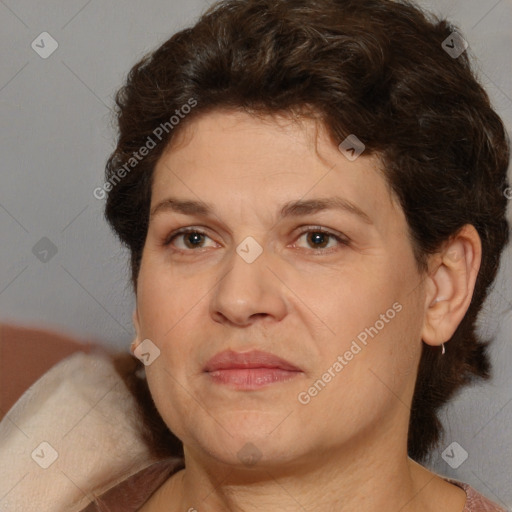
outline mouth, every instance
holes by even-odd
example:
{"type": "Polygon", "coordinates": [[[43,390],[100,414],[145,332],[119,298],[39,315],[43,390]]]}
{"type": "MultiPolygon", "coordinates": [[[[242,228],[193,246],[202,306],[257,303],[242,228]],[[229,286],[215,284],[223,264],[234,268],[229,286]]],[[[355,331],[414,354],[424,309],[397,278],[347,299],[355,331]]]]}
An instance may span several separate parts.
{"type": "Polygon", "coordinates": [[[303,373],[301,369],[289,362],[270,353],[258,351],[253,351],[241,353],[228,350],[218,354],[208,361],[203,370],[209,377],[213,383],[227,386],[239,390],[252,390],[287,381],[297,377],[303,373]]]}

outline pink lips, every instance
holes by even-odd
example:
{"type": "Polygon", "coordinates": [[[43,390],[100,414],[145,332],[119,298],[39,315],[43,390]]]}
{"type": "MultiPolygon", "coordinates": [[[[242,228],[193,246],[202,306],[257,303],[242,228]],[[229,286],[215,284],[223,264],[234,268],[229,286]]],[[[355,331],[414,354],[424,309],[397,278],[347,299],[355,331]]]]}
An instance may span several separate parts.
{"type": "Polygon", "coordinates": [[[267,352],[253,351],[241,353],[228,350],[219,353],[207,362],[204,369],[214,382],[227,385],[238,390],[246,390],[257,389],[273,383],[283,382],[291,379],[302,373],[301,370],[287,361],[267,352]]]}

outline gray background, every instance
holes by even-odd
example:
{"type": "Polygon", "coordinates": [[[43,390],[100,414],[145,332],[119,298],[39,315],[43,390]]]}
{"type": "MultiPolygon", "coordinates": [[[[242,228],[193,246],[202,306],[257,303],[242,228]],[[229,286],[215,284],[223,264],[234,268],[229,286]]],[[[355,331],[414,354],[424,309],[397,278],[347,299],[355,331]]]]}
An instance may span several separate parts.
{"type": "MultiPolygon", "coordinates": [[[[93,189],[102,185],[105,160],[114,147],[115,133],[111,120],[112,97],[132,65],[149,50],[166,40],[172,33],[192,23],[198,14],[213,2],[196,0],[107,1],[88,0],[0,0],[0,117],[1,129],[0,200],[0,321],[55,329],[81,338],[97,340],[112,348],[127,349],[134,333],[130,318],[135,303],[128,282],[128,258],[102,219],[104,202],[93,197],[93,189]],[[59,43],[56,51],[44,60],[30,45],[43,32],[47,32],[59,43]],[[34,255],[34,246],[51,251],[34,255]]],[[[467,482],[496,501],[512,508],[512,343],[511,248],[507,249],[493,292],[480,319],[480,331],[495,338],[492,350],[494,377],[492,382],[465,390],[442,414],[447,433],[430,466],[444,475],[467,482]],[[455,441],[468,453],[468,459],[454,470],[441,457],[443,450],[455,441]]],[[[512,125],[512,91],[510,58],[512,47],[512,0],[428,0],[420,3],[434,12],[449,16],[462,30],[476,60],[477,71],[510,133],[512,125]]],[[[460,448],[449,451],[455,462],[465,454],[460,448]]]]}

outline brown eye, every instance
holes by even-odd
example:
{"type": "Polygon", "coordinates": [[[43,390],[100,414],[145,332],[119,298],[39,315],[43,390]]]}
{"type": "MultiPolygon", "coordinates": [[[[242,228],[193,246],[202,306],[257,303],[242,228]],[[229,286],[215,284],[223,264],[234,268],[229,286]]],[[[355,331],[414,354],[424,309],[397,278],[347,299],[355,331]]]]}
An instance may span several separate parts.
{"type": "Polygon", "coordinates": [[[331,236],[325,233],[319,232],[309,232],[307,237],[307,241],[315,248],[325,248],[329,241],[329,238],[333,238],[331,236]]]}
{"type": "Polygon", "coordinates": [[[200,249],[204,248],[205,240],[210,238],[204,233],[196,229],[186,228],[174,233],[169,236],[164,243],[164,246],[172,245],[179,250],[185,251],[189,252],[199,248],[200,249]],[[176,239],[177,241],[181,240],[183,245],[175,244],[176,239]]]}
{"type": "Polygon", "coordinates": [[[339,245],[348,245],[348,240],[338,235],[323,229],[315,228],[303,232],[299,237],[299,239],[306,235],[306,242],[310,248],[318,250],[331,249],[339,245]],[[330,241],[336,242],[329,246],[330,241]]]}
{"type": "Polygon", "coordinates": [[[203,238],[205,235],[196,232],[192,232],[190,233],[186,233],[183,238],[184,243],[187,247],[192,249],[196,247],[199,247],[204,242],[203,238]]]}

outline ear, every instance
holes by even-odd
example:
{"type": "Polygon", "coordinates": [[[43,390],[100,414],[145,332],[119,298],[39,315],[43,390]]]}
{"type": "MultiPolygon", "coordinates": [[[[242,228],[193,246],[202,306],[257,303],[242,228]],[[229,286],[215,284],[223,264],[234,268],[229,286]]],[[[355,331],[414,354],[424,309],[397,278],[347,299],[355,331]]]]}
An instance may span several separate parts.
{"type": "Polygon", "coordinates": [[[431,257],[426,285],[425,315],[422,336],[424,342],[433,346],[438,346],[449,340],[453,335],[470,305],[481,261],[481,240],[474,226],[467,224],[443,247],[443,249],[431,257]]]}
{"type": "Polygon", "coordinates": [[[135,338],[132,343],[130,349],[131,353],[134,354],[134,352],[137,347],[141,342],[140,333],[140,324],[138,314],[138,310],[139,309],[135,308],[132,315],[132,319],[133,323],[136,333],[135,338]]]}

